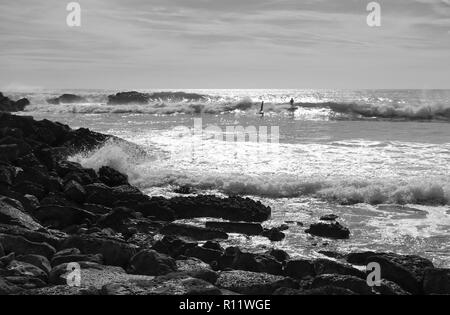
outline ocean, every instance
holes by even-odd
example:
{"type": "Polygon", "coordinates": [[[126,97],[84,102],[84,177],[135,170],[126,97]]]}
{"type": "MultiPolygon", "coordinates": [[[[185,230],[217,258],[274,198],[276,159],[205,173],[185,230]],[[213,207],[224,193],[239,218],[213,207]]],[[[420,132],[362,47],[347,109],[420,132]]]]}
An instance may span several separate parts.
{"type": "MultiPolygon", "coordinates": [[[[290,226],[284,241],[274,244],[296,257],[320,257],[320,251],[338,251],[377,250],[420,255],[432,259],[436,266],[450,266],[450,90],[219,90],[139,90],[151,94],[150,103],[145,105],[107,105],[107,96],[119,91],[93,90],[42,90],[29,93],[3,93],[14,98],[28,97],[32,104],[21,114],[65,123],[74,128],[83,127],[117,136],[140,145],[148,153],[133,152],[117,143],[109,142],[92,152],[82,152],[70,158],[84,166],[96,168],[106,164],[128,174],[131,182],[150,195],[176,196],[175,189],[180,186],[190,187],[193,193],[247,196],[272,206],[272,218],[264,224],[269,227],[286,223],[290,226]],[[341,223],[349,228],[352,234],[349,240],[331,240],[311,237],[303,231],[321,216],[330,213],[338,214],[341,223]],[[73,93],[85,97],[82,103],[51,105],[46,100],[64,93],[73,93]],[[236,130],[249,131],[247,137],[234,137],[236,130]],[[261,101],[265,101],[264,116],[259,113],[261,101]],[[292,97],[296,106],[288,104],[292,97]]],[[[260,251],[274,246],[266,238],[232,235],[227,245],[241,245],[260,251]]],[[[204,219],[190,221],[201,225],[204,219]]]]}

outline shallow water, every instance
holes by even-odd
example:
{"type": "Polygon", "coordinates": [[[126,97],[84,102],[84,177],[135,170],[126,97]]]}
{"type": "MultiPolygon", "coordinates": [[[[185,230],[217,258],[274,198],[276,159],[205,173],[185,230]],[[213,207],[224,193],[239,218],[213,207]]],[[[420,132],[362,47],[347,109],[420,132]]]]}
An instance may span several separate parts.
{"type": "MultiPolygon", "coordinates": [[[[201,104],[204,111],[198,113],[187,110],[199,105],[197,100],[161,100],[148,105],[106,105],[104,99],[106,92],[90,92],[89,97],[97,98],[95,103],[63,105],[47,105],[44,96],[62,94],[56,91],[36,94],[32,105],[26,114],[63,122],[73,127],[86,127],[102,132],[113,134],[141,145],[146,148],[152,158],[141,159],[114,143],[109,143],[98,150],[72,157],[87,166],[95,168],[107,164],[127,173],[133,183],[152,195],[172,196],[174,186],[189,185],[201,192],[248,195],[272,206],[273,218],[266,225],[275,225],[288,221],[301,221],[303,226],[292,223],[284,241],[276,245],[287,249],[293,255],[316,256],[319,250],[335,250],[346,251],[360,249],[380,250],[423,255],[432,259],[436,265],[450,266],[450,124],[446,119],[450,101],[450,91],[261,91],[217,91],[195,91],[211,96],[201,104]],[[351,229],[351,240],[339,241],[314,238],[303,232],[310,223],[317,221],[320,216],[329,213],[338,214],[342,223],[351,229]],[[225,128],[255,126],[260,141],[266,134],[270,141],[251,142],[247,139],[224,141],[234,133],[225,128]],[[293,112],[288,104],[290,94],[303,104],[293,112]],[[260,99],[266,100],[266,116],[258,115],[260,99]],[[343,110],[334,104],[359,104],[356,113],[353,105],[343,110]],[[279,131],[278,141],[270,142],[271,134],[277,127],[279,131]],[[166,114],[175,108],[182,109],[176,113],[166,114]],[[201,119],[202,128],[195,128],[197,122],[201,119]],[[267,133],[259,127],[268,126],[267,133]],[[376,116],[367,117],[369,112],[376,116]]],[[[228,243],[247,244],[261,248],[273,246],[268,240],[234,235],[228,243]]]]}

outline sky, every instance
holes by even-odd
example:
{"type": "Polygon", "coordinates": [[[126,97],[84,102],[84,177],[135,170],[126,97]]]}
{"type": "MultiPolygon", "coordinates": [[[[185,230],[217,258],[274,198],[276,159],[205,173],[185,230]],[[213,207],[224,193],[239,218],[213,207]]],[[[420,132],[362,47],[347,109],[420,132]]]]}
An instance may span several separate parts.
{"type": "Polygon", "coordinates": [[[381,12],[381,27],[369,27],[366,22],[368,0],[121,0],[78,0],[81,7],[81,27],[69,27],[66,22],[68,0],[0,0],[0,90],[25,90],[45,88],[139,89],[156,88],[185,89],[226,88],[371,89],[384,88],[391,89],[414,88],[422,89],[450,88],[450,0],[380,0],[381,12]]]}

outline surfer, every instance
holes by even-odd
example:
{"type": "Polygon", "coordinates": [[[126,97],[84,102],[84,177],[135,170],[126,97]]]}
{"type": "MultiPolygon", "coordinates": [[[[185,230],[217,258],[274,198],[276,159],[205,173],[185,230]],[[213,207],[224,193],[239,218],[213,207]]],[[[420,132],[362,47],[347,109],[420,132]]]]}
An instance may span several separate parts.
{"type": "Polygon", "coordinates": [[[295,106],[294,105],[294,100],[292,97],[290,101],[291,107],[295,106]]]}
{"type": "Polygon", "coordinates": [[[264,101],[262,101],[261,106],[260,113],[263,118],[264,115],[264,101]]]}

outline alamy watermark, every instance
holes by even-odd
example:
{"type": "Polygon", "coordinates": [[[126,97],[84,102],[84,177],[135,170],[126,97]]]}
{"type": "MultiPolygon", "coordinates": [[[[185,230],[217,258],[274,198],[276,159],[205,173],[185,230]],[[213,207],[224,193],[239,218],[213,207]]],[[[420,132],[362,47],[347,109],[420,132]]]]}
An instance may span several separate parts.
{"type": "Polygon", "coordinates": [[[369,15],[367,17],[366,21],[368,26],[371,27],[380,27],[381,25],[381,7],[379,3],[377,2],[369,2],[366,8],[368,12],[369,11],[370,11],[369,15]]]}
{"type": "Polygon", "coordinates": [[[71,2],[67,4],[66,9],[66,10],[70,12],[67,16],[66,18],[66,22],[69,27],[80,27],[81,25],[81,7],[79,3],[77,2],[71,2]]]}

